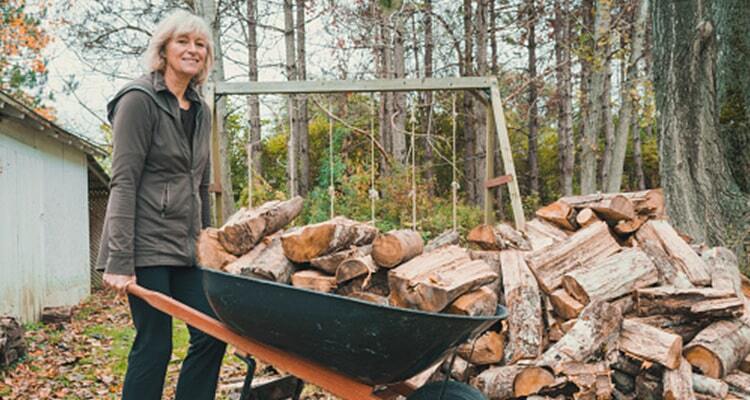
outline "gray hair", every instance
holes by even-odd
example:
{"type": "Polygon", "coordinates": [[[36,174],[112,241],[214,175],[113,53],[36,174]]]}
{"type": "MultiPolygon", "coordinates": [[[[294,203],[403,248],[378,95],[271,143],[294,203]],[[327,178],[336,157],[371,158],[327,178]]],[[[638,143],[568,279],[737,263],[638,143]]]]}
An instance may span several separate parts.
{"type": "Polygon", "coordinates": [[[189,12],[184,10],[176,10],[163,19],[156,27],[152,35],[147,48],[144,54],[144,64],[148,72],[159,71],[163,73],[166,66],[166,62],[165,49],[170,40],[177,36],[192,33],[196,33],[205,37],[207,45],[207,53],[204,68],[193,79],[194,83],[201,86],[206,80],[212,68],[214,52],[213,42],[210,28],[204,19],[189,12]]]}

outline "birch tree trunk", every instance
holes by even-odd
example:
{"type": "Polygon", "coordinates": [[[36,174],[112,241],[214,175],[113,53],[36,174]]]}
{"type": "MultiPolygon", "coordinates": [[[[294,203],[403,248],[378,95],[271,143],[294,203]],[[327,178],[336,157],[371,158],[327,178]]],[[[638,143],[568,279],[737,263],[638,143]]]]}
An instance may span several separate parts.
{"type": "Polygon", "coordinates": [[[588,114],[585,122],[581,148],[581,194],[587,194],[595,192],[597,187],[596,177],[597,167],[597,130],[600,125],[602,110],[600,106],[605,87],[606,72],[605,68],[608,33],[611,18],[610,13],[610,0],[598,0],[595,5],[596,11],[593,36],[594,40],[594,48],[590,90],[588,94],[587,105],[588,114]]]}
{"type": "Polygon", "coordinates": [[[555,10],[555,23],[554,27],[555,45],[555,56],[557,65],[556,76],[558,103],[558,143],[559,159],[562,193],[566,196],[573,195],[574,147],[572,125],[572,93],[570,41],[570,27],[569,20],[570,0],[555,0],[554,6],[555,10]]]}
{"type": "Polygon", "coordinates": [[[538,117],[537,94],[537,87],[536,80],[537,76],[536,39],[536,7],[535,0],[529,0],[526,5],[527,17],[527,26],[528,72],[528,79],[532,82],[529,86],[529,94],[528,103],[529,107],[528,126],[528,159],[531,196],[540,194],[539,177],[538,152],[538,117]]]}
{"type": "MultiPolygon", "coordinates": [[[[298,114],[298,104],[294,95],[288,95],[288,112],[290,121],[289,126],[289,136],[287,146],[287,174],[288,180],[289,196],[296,196],[299,192],[299,187],[297,161],[297,156],[299,135],[298,114]]],[[[294,20],[293,5],[292,0],[283,0],[284,26],[284,38],[286,63],[285,65],[287,80],[292,81],[297,79],[294,20]]]]}
{"type": "MultiPolygon", "coordinates": [[[[257,95],[247,95],[249,130],[249,138],[246,149],[248,159],[247,163],[248,171],[248,191],[252,191],[254,176],[262,176],[261,149],[261,129],[259,103],[259,99],[257,95]]],[[[247,0],[246,7],[247,7],[248,69],[248,78],[250,82],[258,82],[258,60],[257,53],[258,49],[257,38],[257,5],[256,0],[247,0]]],[[[248,204],[251,209],[253,204],[248,204]]],[[[252,199],[250,192],[249,199],[252,199]]]]}
{"type": "MultiPolygon", "coordinates": [[[[632,122],[631,118],[637,98],[636,90],[637,86],[637,62],[642,57],[649,6],[649,0],[638,0],[637,15],[632,29],[631,40],[631,46],[627,69],[627,76],[621,87],[621,107],[611,164],[608,176],[608,181],[605,190],[609,192],[619,192],[621,187],[624,164],[627,146],[628,131],[632,122]]],[[[634,130],[633,137],[639,137],[639,133],[634,130]]],[[[642,177],[642,165],[641,167],[641,179],[642,177]]]]}
{"type": "MultiPolygon", "coordinates": [[[[300,94],[297,99],[297,125],[299,144],[298,142],[299,158],[299,194],[305,197],[310,189],[310,170],[309,147],[308,112],[307,94],[300,94]]],[[[305,0],[296,0],[296,69],[297,80],[306,80],[306,47],[305,43],[306,39],[305,12],[305,0]]]]}
{"type": "Polygon", "coordinates": [[[737,63],[747,65],[748,55],[738,50],[750,44],[744,18],[748,12],[743,1],[725,1],[697,0],[688,2],[668,2],[654,1],[653,6],[654,46],[654,74],[659,137],[660,172],[669,216],[677,228],[693,236],[698,242],[705,241],[712,245],[731,242],[735,234],[744,228],[750,196],[748,190],[734,174],[743,161],[736,158],[735,150],[721,145],[727,140],[748,140],[747,127],[739,126],[745,114],[733,114],[742,95],[747,96],[750,91],[744,82],[749,78],[732,68],[737,63]],[[721,44],[717,43],[717,35],[722,38],[721,44]],[[721,46],[721,55],[716,55],[721,46]],[[739,138],[730,139],[733,134],[739,138]]]}

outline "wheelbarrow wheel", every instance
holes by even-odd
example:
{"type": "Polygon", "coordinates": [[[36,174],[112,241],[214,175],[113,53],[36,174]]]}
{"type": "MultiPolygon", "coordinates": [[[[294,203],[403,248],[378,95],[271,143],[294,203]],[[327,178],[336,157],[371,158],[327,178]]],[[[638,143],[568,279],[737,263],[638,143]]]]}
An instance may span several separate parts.
{"type": "Polygon", "coordinates": [[[406,400],[486,400],[485,396],[475,388],[467,384],[455,381],[441,381],[430,383],[420,388],[408,396],[406,400]]]}

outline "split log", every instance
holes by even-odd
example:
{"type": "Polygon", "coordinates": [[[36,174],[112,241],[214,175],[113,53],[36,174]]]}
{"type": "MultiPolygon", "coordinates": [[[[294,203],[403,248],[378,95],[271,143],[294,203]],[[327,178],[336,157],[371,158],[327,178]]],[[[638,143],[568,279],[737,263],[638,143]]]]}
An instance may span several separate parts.
{"type": "Polygon", "coordinates": [[[693,389],[696,394],[701,394],[711,396],[716,398],[723,399],[727,396],[729,389],[728,384],[718,379],[705,376],[705,375],[693,373],[692,375],[693,389]]]}
{"type": "Polygon", "coordinates": [[[622,325],[622,330],[618,342],[618,348],[625,353],[643,359],[659,363],[670,369],[678,368],[681,357],[682,347],[682,338],[679,336],[640,322],[632,319],[624,319],[622,325]]]}
{"type": "Polygon", "coordinates": [[[634,206],[632,202],[624,196],[620,195],[616,195],[587,205],[587,206],[601,218],[612,224],[615,224],[623,220],[630,220],[634,219],[636,215],[634,206]]]}
{"type": "Polygon", "coordinates": [[[545,368],[534,366],[527,366],[515,376],[513,383],[513,396],[518,397],[531,395],[539,393],[544,389],[557,385],[559,381],[554,375],[545,368]]]}
{"type": "Polygon", "coordinates": [[[48,306],[43,308],[41,315],[41,321],[46,324],[65,323],[70,322],[72,318],[73,312],[73,307],[69,306],[60,306],[52,307],[48,306]]]}
{"type": "Polygon", "coordinates": [[[534,251],[527,256],[527,260],[542,289],[549,294],[561,286],[563,275],[583,266],[599,261],[619,251],[620,247],[610,233],[606,223],[600,222],[583,229],[563,241],[540,250],[534,251]]]}
{"type": "Polygon", "coordinates": [[[341,217],[336,217],[328,221],[307,226],[299,230],[281,236],[284,253],[291,261],[299,263],[308,262],[314,258],[333,253],[352,246],[361,246],[369,244],[374,240],[378,232],[377,228],[367,224],[354,221],[341,217]]]}
{"type": "Polygon", "coordinates": [[[225,267],[226,271],[231,273],[284,283],[289,283],[292,275],[295,271],[295,266],[285,257],[279,235],[277,235],[267,237],[247,254],[239,258],[225,267]]]}
{"type": "Polygon", "coordinates": [[[389,297],[390,291],[388,284],[388,275],[387,270],[381,269],[375,273],[370,275],[357,277],[339,286],[335,291],[336,294],[347,296],[351,296],[358,292],[371,294],[384,297],[389,297]]]}
{"type": "Polygon", "coordinates": [[[483,287],[460,296],[454,302],[450,304],[446,310],[447,313],[472,316],[488,316],[495,315],[498,302],[498,298],[496,292],[487,286],[483,287]]]}
{"type": "Polygon", "coordinates": [[[553,372],[558,373],[562,370],[562,364],[569,362],[586,362],[604,346],[611,348],[619,334],[622,317],[618,309],[603,301],[594,301],[585,307],[569,332],[559,341],[547,349],[536,364],[551,368],[553,372]]]}
{"type": "Polygon", "coordinates": [[[578,319],[576,318],[564,322],[560,325],[563,332],[566,334],[571,331],[571,330],[575,325],[576,324],[578,319]]]}
{"type": "Polygon", "coordinates": [[[740,363],[750,352],[750,323],[746,316],[730,320],[720,320],[713,323],[700,332],[685,348],[684,353],[685,357],[691,364],[705,375],[715,378],[721,378],[736,368],[740,363]]]}
{"type": "Polygon", "coordinates": [[[586,227],[596,222],[599,222],[600,220],[596,214],[590,208],[586,208],[579,211],[576,217],[576,221],[578,225],[582,228],[586,227]]]}
{"type": "Polygon", "coordinates": [[[649,217],[642,215],[636,215],[633,219],[622,220],[618,221],[614,228],[615,232],[621,235],[628,235],[633,233],[637,231],[642,225],[648,221],[649,217]]]}
{"type": "Polygon", "coordinates": [[[450,229],[442,233],[429,241],[424,247],[424,252],[429,252],[441,247],[449,245],[459,245],[460,235],[458,231],[450,229]]]}
{"type": "Polygon", "coordinates": [[[458,347],[457,352],[460,357],[475,365],[485,365],[498,363],[502,361],[504,355],[505,341],[502,333],[491,331],[487,331],[476,339],[463,344],[458,347]]]}
{"type": "Polygon", "coordinates": [[[735,317],[742,314],[744,305],[741,299],[737,298],[734,292],[721,289],[707,288],[694,288],[680,289],[668,286],[655,287],[638,289],[634,294],[638,315],[645,316],[656,314],[679,314],[696,318],[700,317],[715,318],[735,317]]]}
{"type": "Polygon", "coordinates": [[[564,240],[568,237],[568,233],[567,233],[556,226],[538,218],[534,218],[526,223],[524,228],[526,236],[533,251],[539,250],[553,244],[564,240]]]}
{"type": "Polygon", "coordinates": [[[647,254],[654,264],[659,272],[659,283],[663,286],[673,286],[679,288],[689,288],[694,287],[686,275],[681,268],[674,264],[672,260],[666,252],[655,235],[649,235],[647,230],[640,230],[636,233],[636,237],[639,242],[639,247],[647,254]]]}
{"type": "Polygon", "coordinates": [[[501,289],[502,285],[502,279],[500,263],[500,251],[470,250],[469,250],[469,255],[472,260],[484,260],[498,276],[497,280],[487,285],[491,289],[498,295],[498,303],[505,304],[504,296],[501,289]]]}
{"type": "Polygon", "coordinates": [[[657,314],[632,319],[638,322],[644,323],[677,335],[682,338],[683,344],[688,343],[703,329],[712,321],[706,318],[695,319],[688,316],[677,314],[657,314]]]}
{"type": "Polygon", "coordinates": [[[614,389],[611,378],[611,371],[605,362],[589,363],[580,363],[577,362],[565,364],[561,373],[565,376],[567,380],[575,385],[578,389],[575,395],[577,399],[611,399],[613,394],[614,389]]]}
{"type": "Polygon", "coordinates": [[[477,369],[474,365],[459,356],[453,360],[452,368],[450,364],[451,360],[450,359],[446,360],[443,364],[443,370],[447,373],[454,379],[461,382],[465,382],[469,380],[469,378],[476,375],[477,369]]]}
{"type": "Polygon", "coordinates": [[[584,307],[585,306],[572,297],[563,289],[558,289],[549,295],[549,299],[553,305],[556,312],[559,316],[567,320],[575,318],[578,316],[584,307]]]}
{"type": "Polygon", "coordinates": [[[329,274],[335,274],[339,264],[343,261],[349,258],[366,256],[371,254],[372,246],[370,245],[364,245],[366,246],[353,247],[330,254],[314,258],[309,262],[312,266],[320,270],[329,274]]]}
{"type": "Polygon", "coordinates": [[[292,275],[291,280],[293,286],[321,292],[332,292],[336,287],[336,281],[335,277],[327,275],[317,270],[303,270],[297,272],[292,275]]]}
{"type": "Polygon", "coordinates": [[[672,258],[677,266],[685,273],[692,284],[698,286],[704,286],[710,284],[710,277],[705,263],[695,252],[678,234],[667,221],[661,220],[650,220],[639,229],[638,234],[646,235],[648,237],[656,237],[659,241],[668,255],[672,258]]]}
{"type": "Polygon", "coordinates": [[[724,377],[724,381],[728,384],[729,388],[729,392],[741,398],[745,399],[750,398],[750,374],[745,373],[740,371],[736,371],[724,377]]]}
{"type": "Polygon", "coordinates": [[[368,276],[377,272],[379,269],[370,255],[360,257],[356,257],[347,259],[340,263],[336,271],[335,275],[337,283],[340,284],[360,276],[368,276]]]}
{"type": "Polygon", "coordinates": [[[506,363],[513,363],[522,359],[535,359],[540,355],[543,349],[543,336],[544,325],[542,318],[542,305],[537,282],[526,264],[521,253],[516,250],[501,251],[501,264],[505,302],[508,309],[508,340],[506,352],[506,363]]]}
{"type": "Polygon", "coordinates": [[[636,249],[627,249],[597,262],[586,268],[575,270],[563,276],[562,283],[567,293],[583,304],[587,304],[592,299],[611,300],[623,296],[632,292],[636,289],[646,287],[658,282],[658,273],[654,265],[645,253],[636,249]]]}
{"type": "Polygon", "coordinates": [[[270,201],[254,209],[243,208],[231,216],[218,232],[218,238],[220,242],[227,251],[237,256],[241,256],[248,252],[265,236],[275,233],[291,222],[302,210],[304,201],[301,197],[297,196],[287,201],[270,201]]]}
{"type": "Polygon", "coordinates": [[[422,237],[416,230],[394,230],[387,233],[379,235],[374,241],[372,247],[372,258],[378,266],[386,268],[392,268],[415,257],[423,252],[424,245],[422,237]]]}
{"type": "Polygon", "coordinates": [[[17,319],[10,317],[0,317],[0,368],[5,367],[15,362],[26,354],[26,345],[24,339],[24,329],[17,319]]]}
{"type": "Polygon", "coordinates": [[[604,194],[600,193],[576,196],[569,196],[561,198],[560,201],[566,203],[575,208],[579,209],[588,207],[593,203],[619,196],[624,197],[631,201],[637,214],[658,218],[664,216],[664,197],[662,189],[651,189],[637,192],[609,193],[604,194]]]}
{"type": "MultiPolygon", "coordinates": [[[[523,371],[526,367],[519,365],[508,365],[488,368],[470,381],[471,385],[475,387],[489,399],[493,400],[498,399],[508,399],[515,397],[514,386],[514,381],[517,375],[523,371]]],[[[552,375],[547,372],[548,375],[552,375]]]]}
{"type": "Polygon", "coordinates": [[[429,253],[423,254],[389,271],[389,283],[391,294],[390,302],[395,305],[436,312],[442,310],[455,299],[465,293],[495,281],[498,277],[491,266],[481,260],[471,260],[465,250],[455,246],[447,246],[429,253]]]}
{"type": "Polygon", "coordinates": [[[471,243],[475,244],[484,250],[503,250],[508,249],[531,250],[531,246],[526,238],[522,233],[517,231],[508,225],[500,223],[494,226],[482,224],[476,227],[469,232],[466,239],[471,243]]]}
{"type": "Polygon", "coordinates": [[[539,209],[535,213],[536,216],[556,225],[561,228],[572,231],[577,229],[575,220],[576,214],[574,209],[567,203],[561,201],[557,201],[539,209]]]}
{"type": "Polygon", "coordinates": [[[665,370],[662,381],[663,391],[664,400],[694,400],[695,398],[692,379],[693,373],[692,375],[691,367],[688,361],[681,357],[678,368],[671,370],[665,370]]]}
{"type": "Polygon", "coordinates": [[[219,230],[215,228],[206,228],[200,232],[196,247],[196,255],[198,264],[203,267],[221,270],[228,264],[236,260],[238,258],[226,251],[219,241],[218,236],[219,230]]]}
{"type": "Polygon", "coordinates": [[[373,293],[360,291],[355,291],[346,295],[349,297],[377,304],[386,306],[390,305],[387,297],[373,293]]]}
{"type": "Polygon", "coordinates": [[[610,304],[618,308],[623,316],[630,314],[633,311],[635,302],[632,295],[627,295],[610,301],[610,304]]]}
{"type": "Polygon", "coordinates": [[[564,336],[565,332],[563,332],[560,321],[554,321],[550,326],[547,335],[548,342],[556,342],[560,340],[564,336]]]}
{"type": "Polygon", "coordinates": [[[745,303],[745,311],[749,313],[746,297],[743,292],[742,275],[738,267],[738,260],[734,253],[729,249],[722,247],[715,247],[704,252],[702,258],[706,263],[711,275],[711,285],[714,289],[731,291],[733,293],[745,303]]]}

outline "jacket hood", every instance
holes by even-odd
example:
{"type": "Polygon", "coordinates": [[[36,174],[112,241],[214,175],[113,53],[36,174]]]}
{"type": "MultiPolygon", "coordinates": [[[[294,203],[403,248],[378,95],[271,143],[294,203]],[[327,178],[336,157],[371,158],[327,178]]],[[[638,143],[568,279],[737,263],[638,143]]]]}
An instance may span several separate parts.
{"type": "MultiPolygon", "coordinates": [[[[114,111],[117,104],[123,95],[133,90],[139,90],[149,95],[158,107],[174,118],[176,117],[175,112],[169,103],[168,96],[163,95],[162,92],[170,93],[166,85],[163,74],[157,70],[129,82],[123,86],[107,104],[107,118],[112,124],[114,111]]],[[[202,104],[202,102],[196,88],[192,81],[185,94],[188,99],[202,104]]]]}

